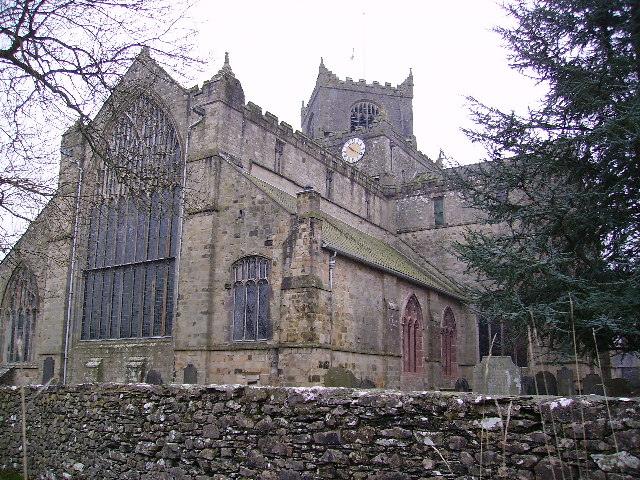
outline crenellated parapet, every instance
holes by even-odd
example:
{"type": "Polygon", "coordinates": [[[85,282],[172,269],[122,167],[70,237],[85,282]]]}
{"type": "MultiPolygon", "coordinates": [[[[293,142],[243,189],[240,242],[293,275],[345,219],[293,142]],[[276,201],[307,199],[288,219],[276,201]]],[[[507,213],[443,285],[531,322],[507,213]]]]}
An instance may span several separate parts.
{"type": "Polygon", "coordinates": [[[318,141],[311,138],[300,131],[293,129],[291,125],[283,121],[279,122],[278,117],[268,111],[264,113],[261,107],[250,101],[242,108],[243,118],[258,125],[271,133],[279,139],[289,144],[294,148],[301,151],[319,161],[331,169],[345,176],[379,196],[383,196],[383,189],[379,183],[371,177],[349,164],[318,141]]]}

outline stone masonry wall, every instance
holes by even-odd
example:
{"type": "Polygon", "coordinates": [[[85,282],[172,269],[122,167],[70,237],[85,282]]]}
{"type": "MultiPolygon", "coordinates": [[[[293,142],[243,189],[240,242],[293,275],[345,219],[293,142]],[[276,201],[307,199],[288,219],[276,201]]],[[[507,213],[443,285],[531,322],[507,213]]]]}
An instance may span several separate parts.
{"type": "MultiPolygon", "coordinates": [[[[544,397],[494,398],[479,395],[314,388],[266,388],[231,386],[205,386],[193,387],[101,384],[66,387],[55,386],[38,393],[37,387],[26,388],[28,453],[30,478],[63,479],[207,479],[248,478],[293,480],[298,479],[383,479],[390,480],[442,478],[578,479],[629,480],[640,476],[640,404],[637,400],[609,399],[608,408],[603,397],[564,398],[544,397]]],[[[20,388],[0,388],[0,468],[21,469],[21,427],[20,388]]]]}

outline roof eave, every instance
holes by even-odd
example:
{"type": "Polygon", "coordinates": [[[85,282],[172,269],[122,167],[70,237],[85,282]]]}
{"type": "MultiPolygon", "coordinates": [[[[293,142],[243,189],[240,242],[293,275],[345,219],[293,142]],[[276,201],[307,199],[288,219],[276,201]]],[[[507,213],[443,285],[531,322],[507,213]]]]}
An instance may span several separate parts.
{"type": "Polygon", "coordinates": [[[373,268],[396,276],[416,285],[428,288],[442,294],[456,299],[467,304],[469,302],[465,297],[429,284],[406,274],[378,264],[367,259],[346,251],[327,242],[323,242],[321,247],[334,252],[342,256],[364,264],[373,268]]]}

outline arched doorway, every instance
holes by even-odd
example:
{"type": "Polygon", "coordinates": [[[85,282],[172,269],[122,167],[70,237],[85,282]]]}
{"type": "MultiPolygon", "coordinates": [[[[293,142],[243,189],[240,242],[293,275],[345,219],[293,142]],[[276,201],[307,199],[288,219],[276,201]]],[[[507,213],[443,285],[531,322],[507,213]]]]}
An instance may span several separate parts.
{"type": "Polygon", "coordinates": [[[441,333],[441,352],[442,372],[445,377],[456,377],[458,368],[457,361],[457,329],[455,317],[451,308],[447,307],[444,312],[441,333]]]}
{"type": "Polygon", "coordinates": [[[423,371],[423,337],[422,332],[423,328],[422,311],[419,303],[415,295],[412,295],[407,303],[402,320],[403,348],[402,352],[403,358],[403,372],[408,373],[419,373],[423,371]]]}

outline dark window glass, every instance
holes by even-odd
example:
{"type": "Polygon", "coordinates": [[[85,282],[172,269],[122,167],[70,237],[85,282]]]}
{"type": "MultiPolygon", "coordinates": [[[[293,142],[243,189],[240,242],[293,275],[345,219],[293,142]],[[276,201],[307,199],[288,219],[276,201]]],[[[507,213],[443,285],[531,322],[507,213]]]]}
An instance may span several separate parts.
{"type": "Polygon", "coordinates": [[[269,328],[269,286],[266,280],[260,280],[258,284],[258,314],[257,337],[258,340],[263,340],[268,339],[270,335],[269,328]]]}
{"type": "Polygon", "coordinates": [[[171,335],[173,319],[175,257],[178,246],[181,192],[180,187],[180,148],[175,130],[168,117],[151,98],[140,96],[115,122],[109,146],[107,167],[99,174],[99,184],[95,193],[96,201],[90,212],[88,230],[88,247],[81,332],[81,339],[146,337],[171,335]]]}
{"type": "MultiPolygon", "coordinates": [[[[7,343],[6,362],[24,362],[33,360],[32,349],[32,340],[35,329],[35,324],[38,307],[38,291],[36,279],[30,270],[23,266],[17,268],[8,282],[2,304],[0,317],[3,325],[7,325],[7,333],[9,337],[7,343]]],[[[0,351],[0,362],[4,356],[4,352],[0,351]]],[[[4,343],[0,342],[0,346],[4,343]]]]}
{"type": "Polygon", "coordinates": [[[350,122],[351,124],[351,131],[355,131],[359,127],[369,129],[380,114],[380,108],[375,104],[368,102],[359,102],[351,108],[350,122]]]}
{"type": "Polygon", "coordinates": [[[232,340],[237,341],[244,341],[267,340],[271,335],[271,329],[269,315],[270,286],[268,282],[269,266],[269,261],[261,257],[254,256],[244,258],[235,263],[233,267],[233,277],[234,283],[233,294],[234,302],[232,340]]]}
{"type": "Polygon", "coordinates": [[[441,226],[445,224],[444,209],[444,197],[437,197],[433,199],[434,209],[434,222],[436,226],[441,226]]]}
{"type": "Polygon", "coordinates": [[[245,302],[245,290],[244,285],[239,281],[234,287],[234,319],[233,340],[244,340],[244,332],[245,302]]]}

